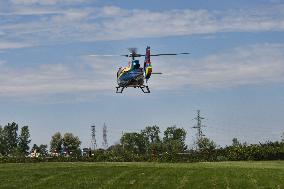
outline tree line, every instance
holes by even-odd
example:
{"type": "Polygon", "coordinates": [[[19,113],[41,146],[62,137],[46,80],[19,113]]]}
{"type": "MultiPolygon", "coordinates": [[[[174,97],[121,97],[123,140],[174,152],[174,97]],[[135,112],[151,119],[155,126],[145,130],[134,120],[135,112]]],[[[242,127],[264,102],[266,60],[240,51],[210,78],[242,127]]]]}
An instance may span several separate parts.
{"type": "Polygon", "coordinates": [[[30,143],[31,141],[29,128],[28,126],[24,126],[20,128],[16,122],[6,124],[4,127],[0,126],[0,157],[21,157],[19,158],[31,156],[31,154],[34,154],[34,157],[45,157],[52,156],[56,154],[56,156],[61,156],[64,154],[67,156],[73,153],[78,157],[81,153],[80,146],[81,142],[77,136],[75,136],[71,133],[65,133],[62,138],[61,133],[57,132],[51,137],[50,146],[50,151],[47,144],[39,144],[41,145],[34,144],[30,150],[30,143]]]}
{"type": "Polygon", "coordinates": [[[162,138],[160,128],[156,125],[152,126],[148,126],[139,132],[133,132],[123,133],[118,143],[111,146],[106,149],[99,149],[93,150],[86,148],[83,150],[80,149],[81,142],[79,138],[71,133],[62,134],[58,132],[51,137],[49,150],[46,144],[34,144],[31,149],[29,147],[31,140],[28,126],[24,126],[20,129],[17,123],[9,123],[3,127],[0,126],[0,162],[8,162],[12,159],[21,159],[18,161],[96,161],[145,161],[168,162],[192,162],[199,161],[256,160],[284,160],[284,132],[281,141],[268,141],[264,143],[254,144],[241,143],[237,138],[232,139],[232,144],[224,147],[220,147],[211,139],[204,137],[198,139],[193,148],[188,148],[185,142],[186,132],[183,128],[179,128],[175,126],[168,127],[163,133],[162,138]]]}
{"type": "Polygon", "coordinates": [[[19,126],[16,123],[12,122],[14,123],[9,123],[3,127],[1,125],[0,128],[0,156],[18,156],[25,157],[29,152],[30,146],[29,148],[29,143],[31,142],[30,138],[30,134],[28,126],[23,126],[20,130],[20,134],[18,135],[19,126]]]}
{"type": "Polygon", "coordinates": [[[240,143],[237,138],[232,139],[232,144],[224,147],[220,147],[211,139],[204,137],[198,139],[193,148],[189,148],[185,143],[186,132],[183,128],[179,128],[175,126],[169,127],[163,132],[163,138],[160,137],[160,131],[159,127],[155,125],[156,126],[149,126],[139,132],[128,133],[124,133],[121,138],[119,144],[111,146],[106,150],[99,149],[94,151],[93,159],[97,161],[147,161],[170,162],[185,162],[208,161],[227,161],[250,160],[284,160],[284,132],[281,141],[268,141],[264,143],[254,144],[240,143]]]}

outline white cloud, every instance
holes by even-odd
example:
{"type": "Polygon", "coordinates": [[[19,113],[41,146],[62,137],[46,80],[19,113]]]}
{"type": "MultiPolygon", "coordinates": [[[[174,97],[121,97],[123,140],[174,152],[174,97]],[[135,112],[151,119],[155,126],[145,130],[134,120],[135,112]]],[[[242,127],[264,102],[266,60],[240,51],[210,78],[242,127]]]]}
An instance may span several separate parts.
{"type": "Polygon", "coordinates": [[[57,14],[61,14],[62,12],[63,11],[57,8],[51,7],[32,7],[26,6],[22,7],[20,6],[16,6],[11,9],[11,11],[7,12],[0,12],[0,16],[12,16],[10,17],[17,16],[23,16],[21,17],[28,16],[35,16],[35,17],[43,15],[48,16],[48,15],[57,14]]]}
{"type": "Polygon", "coordinates": [[[164,76],[153,79],[152,83],[155,87],[163,89],[179,88],[182,87],[187,86],[206,89],[219,88],[234,87],[244,85],[260,85],[273,83],[284,82],[284,44],[261,44],[260,45],[256,45],[241,47],[225,52],[208,56],[204,58],[192,60],[180,59],[163,59],[162,63],[159,62],[162,60],[157,60],[157,70],[160,66],[160,71],[165,72],[164,76]],[[172,64],[173,60],[176,64],[172,64]]]}
{"type": "MultiPolygon", "coordinates": [[[[181,58],[161,58],[152,60],[154,71],[160,71],[164,74],[160,76],[154,76],[150,79],[149,86],[154,90],[171,90],[178,91],[185,87],[205,89],[236,87],[244,85],[261,85],[284,82],[284,44],[261,44],[236,48],[217,54],[210,55],[206,57],[197,59],[193,59],[188,56],[181,58]]],[[[116,80],[117,62],[124,62],[110,57],[106,63],[105,58],[91,57],[83,57],[79,64],[49,64],[33,67],[27,67],[23,69],[18,69],[13,67],[9,67],[9,64],[2,64],[0,71],[0,96],[13,97],[18,98],[22,96],[34,96],[40,99],[41,96],[45,97],[57,94],[71,95],[74,94],[82,94],[86,99],[90,95],[83,94],[97,94],[103,92],[110,94],[114,93],[116,84],[116,80]]]]}
{"type": "MultiPolygon", "coordinates": [[[[88,63],[84,64],[74,64],[70,65],[56,64],[47,64],[34,67],[27,67],[23,69],[12,68],[7,64],[1,65],[0,74],[0,84],[1,88],[0,92],[0,96],[14,96],[41,95],[64,94],[84,93],[85,92],[91,91],[95,92],[109,90],[113,89],[114,85],[115,78],[115,74],[111,74],[111,76],[107,70],[97,70],[88,63]]],[[[99,64],[101,63],[99,60],[95,62],[99,64]]]]}
{"type": "Polygon", "coordinates": [[[100,13],[99,16],[105,17],[109,17],[126,16],[128,15],[128,11],[115,6],[105,6],[107,7],[102,7],[99,12],[100,13]]]}
{"type": "Polygon", "coordinates": [[[217,11],[184,9],[180,10],[154,11],[133,9],[133,10],[122,9],[114,6],[98,7],[63,7],[55,5],[50,6],[34,5],[40,2],[36,0],[29,1],[25,0],[18,1],[28,5],[22,6],[14,5],[9,12],[2,13],[2,19],[10,20],[0,25],[1,35],[3,39],[35,40],[39,44],[51,42],[89,41],[127,39],[145,37],[153,37],[174,36],[200,34],[214,34],[220,32],[253,32],[284,31],[284,5],[268,7],[257,7],[253,9],[217,11]],[[34,15],[26,19],[26,15],[34,15]],[[16,17],[20,21],[15,20],[16,17]]]}
{"type": "Polygon", "coordinates": [[[111,38],[113,35],[117,38],[149,37],[173,36],[199,34],[208,34],[222,32],[250,32],[273,31],[284,31],[284,17],[283,13],[284,7],[282,7],[273,11],[269,9],[244,10],[238,11],[239,10],[219,12],[204,10],[191,10],[187,9],[183,10],[173,10],[158,12],[153,12],[145,10],[136,10],[128,11],[128,16],[117,16],[110,20],[107,20],[103,23],[104,31],[110,31],[107,37],[111,38]]]}
{"type": "Polygon", "coordinates": [[[87,0],[11,0],[12,3],[18,5],[31,5],[35,4],[42,5],[55,5],[59,3],[65,3],[69,4],[76,3],[80,3],[87,2],[87,0]]]}
{"type": "MultiPolygon", "coordinates": [[[[0,66],[6,63],[6,61],[2,60],[0,60],[0,66]]],[[[1,53],[1,52],[0,51],[0,53],[1,53]]]]}
{"type": "Polygon", "coordinates": [[[4,42],[6,41],[2,42],[0,40],[0,50],[11,49],[15,49],[29,47],[33,46],[34,44],[25,43],[13,42],[4,42]]]}

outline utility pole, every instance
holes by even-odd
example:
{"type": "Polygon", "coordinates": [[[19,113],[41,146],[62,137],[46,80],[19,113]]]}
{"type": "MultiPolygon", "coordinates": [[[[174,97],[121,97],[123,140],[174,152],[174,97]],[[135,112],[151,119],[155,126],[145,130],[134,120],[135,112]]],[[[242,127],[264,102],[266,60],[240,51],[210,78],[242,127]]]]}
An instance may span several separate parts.
{"type": "Polygon", "coordinates": [[[92,150],[95,150],[97,146],[96,141],[95,133],[96,133],[95,125],[92,125],[91,128],[91,138],[92,148],[91,146],[92,150]]]}
{"type": "Polygon", "coordinates": [[[197,130],[197,141],[200,141],[201,140],[203,136],[205,136],[202,131],[202,127],[206,127],[204,125],[203,126],[201,122],[203,118],[204,119],[206,118],[201,117],[200,114],[200,110],[197,110],[197,117],[193,118],[196,120],[197,120],[197,124],[193,127],[191,128],[196,128],[197,130]]]}
{"type": "Polygon", "coordinates": [[[103,140],[102,147],[105,149],[107,149],[108,145],[107,138],[107,127],[105,123],[104,122],[103,129],[103,140]]]}

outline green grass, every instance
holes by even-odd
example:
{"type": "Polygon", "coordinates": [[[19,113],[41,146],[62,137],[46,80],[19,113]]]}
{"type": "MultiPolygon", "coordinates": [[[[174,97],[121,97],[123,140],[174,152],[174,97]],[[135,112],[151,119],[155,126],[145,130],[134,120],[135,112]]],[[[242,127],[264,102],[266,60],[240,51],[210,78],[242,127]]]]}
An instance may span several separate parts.
{"type": "Polygon", "coordinates": [[[272,188],[279,189],[284,188],[284,161],[265,161],[261,162],[228,162],[206,163],[186,163],[172,164],[150,163],[85,163],[81,162],[75,163],[38,163],[16,164],[0,164],[0,188],[25,188],[30,189],[34,188],[38,189],[43,188],[72,188],[76,189],[89,188],[133,188],[137,189],[142,188],[156,188],[154,189],[167,188],[171,189],[180,188],[225,188],[229,189],[238,188],[272,188]]]}

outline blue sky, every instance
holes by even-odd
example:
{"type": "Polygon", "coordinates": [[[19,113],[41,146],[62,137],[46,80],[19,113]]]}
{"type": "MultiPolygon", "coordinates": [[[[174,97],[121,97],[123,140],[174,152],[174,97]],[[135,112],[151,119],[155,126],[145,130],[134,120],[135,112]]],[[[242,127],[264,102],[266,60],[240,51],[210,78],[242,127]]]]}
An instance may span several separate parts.
{"type": "Polygon", "coordinates": [[[283,131],[284,91],[284,3],[279,0],[237,1],[187,1],[183,0],[171,1],[156,0],[152,1],[68,0],[0,0],[0,124],[4,125],[11,121],[30,126],[32,137],[32,143],[39,143],[49,144],[51,135],[58,131],[63,132],[71,132],[80,137],[83,147],[90,146],[90,127],[93,123],[97,125],[98,146],[102,143],[102,126],[105,121],[108,127],[109,144],[117,143],[122,132],[139,131],[148,125],[158,124],[163,132],[166,127],[174,125],[185,128],[188,132],[187,143],[192,146],[196,131],[191,128],[195,123],[196,110],[200,108],[206,127],[204,133],[220,145],[230,144],[233,136],[250,143],[263,142],[269,140],[279,140],[283,131]],[[122,57],[114,58],[90,57],[89,54],[126,54],[128,47],[137,47],[142,54],[148,44],[154,53],[190,52],[191,56],[167,57],[152,57],[153,70],[165,73],[160,76],[153,76],[149,83],[152,93],[148,95],[143,94],[138,90],[128,88],[122,96],[115,93],[117,67],[127,65],[127,59],[122,57]]]}

